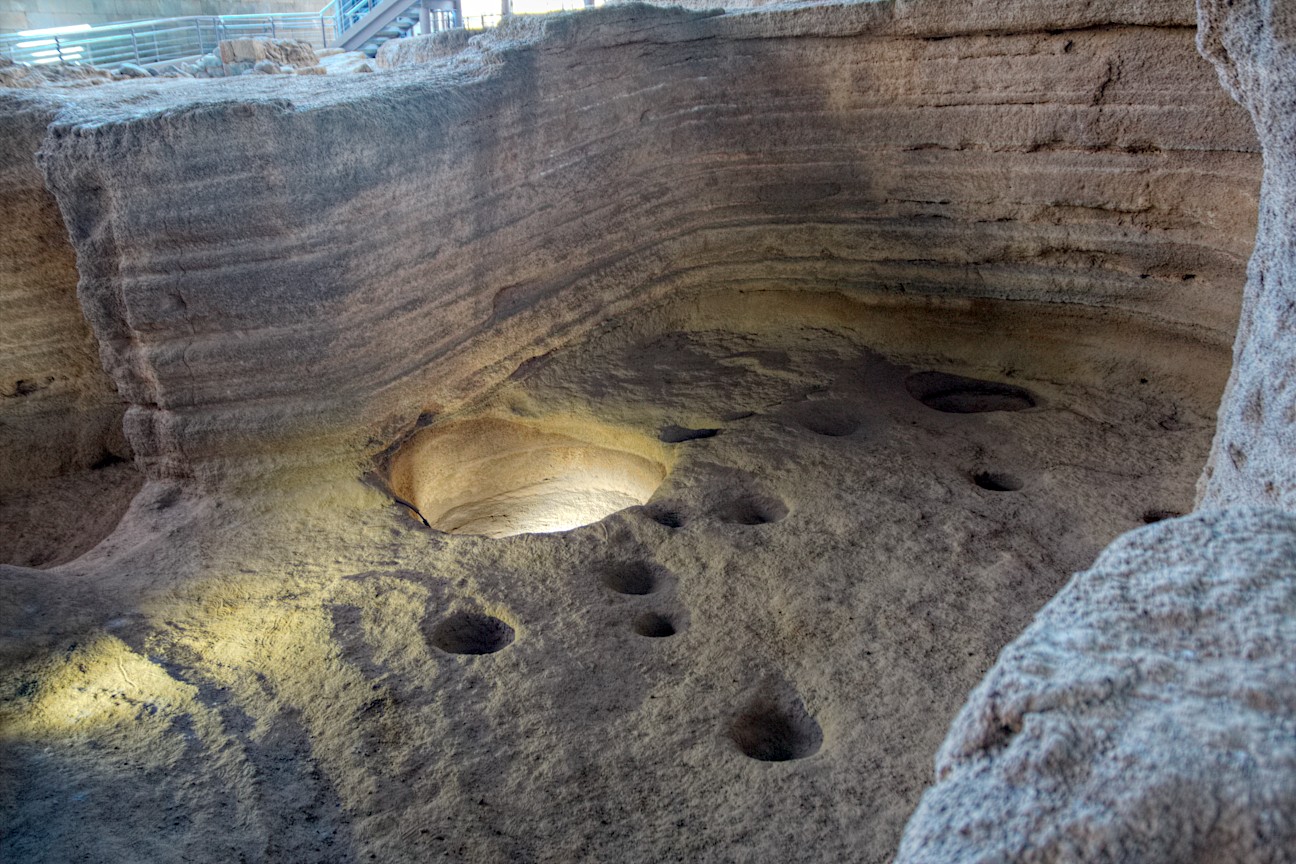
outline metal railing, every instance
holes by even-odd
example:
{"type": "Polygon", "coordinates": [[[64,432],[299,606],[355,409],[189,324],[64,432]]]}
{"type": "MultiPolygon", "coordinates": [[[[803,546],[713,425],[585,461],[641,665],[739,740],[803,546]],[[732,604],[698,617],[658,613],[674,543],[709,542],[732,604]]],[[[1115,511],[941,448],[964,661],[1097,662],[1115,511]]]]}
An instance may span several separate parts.
{"type": "MultiPolygon", "coordinates": [[[[333,47],[345,33],[383,0],[331,0],[319,13],[283,13],[180,17],[122,22],[79,29],[59,28],[22,34],[0,34],[0,56],[13,61],[33,64],[76,62],[111,68],[128,62],[144,65],[190,59],[215,51],[219,42],[226,39],[264,37],[301,40],[317,48],[333,47]]],[[[431,31],[458,29],[481,30],[496,26],[503,16],[489,15],[461,18],[452,10],[433,10],[429,13],[431,31]]],[[[603,0],[562,0],[562,10],[579,10],[602,4],[603,0]]],[[[418,0],[410,0],[409,17],[418,20],[418,0]]],[[[402,36],[416,33],[419,27],[399,28],[402,36]]]]}
{"type": "MultiPolygon", "coordinates": [[[[335,7],[336,33],[343,34],[364,19],[377,7],[383,4],[385,0],[334,0],[329,5],[335,7]]],[[[408,6],[417,6],[417,0],[411,0],[408,6]]],[[[416,8],[412,17],[417,21],[418,15],[416,8]]],[[[405,14],[406,10],[402,9],[399,14],[405,14]]]]}
{"type": "Polygon", "coordinates": [[[113,67],[125,63],[149,64],[189,58],[213,52],[221,40],[262,36],[305,41],[318,48],[330,47],[337,39],[332,20],[314,12],[253,15],[196,16],[125,22],[98,26],[73,32],[28,35],[6,34],[0,37],[0,55],[15,62],[38,64],[57,62],[79,62],[104,67],[113,67]]]}

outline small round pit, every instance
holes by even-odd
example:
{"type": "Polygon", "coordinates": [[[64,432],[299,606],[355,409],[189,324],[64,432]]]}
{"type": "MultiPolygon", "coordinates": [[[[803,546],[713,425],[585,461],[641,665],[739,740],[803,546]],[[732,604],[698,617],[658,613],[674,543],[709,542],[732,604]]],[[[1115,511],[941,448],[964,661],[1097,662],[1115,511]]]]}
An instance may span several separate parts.
{"type": "Polygon", "coordinates": [[[798,700],[786,705],[771,699],[762,699],[752,703],[744,712],[737,717],[730,728],[729,737],[743,754],[758,761],[775,762],[796,760],[811,756],[819,751],[823,739],[822,730],[798,700]]]}
{"type": "Polygon", "coordinates": [[[600,580],[605,587],[617,593],[629,595],[646,595],[657,591],[660,583],[660,569],[654,565],[643,561],[606,563],[601,569],[600,580]]]}
{"type": "Polygon", "coordinates": [[[987,491],[1000,492],[1010,492],[1019,491],[1024,485],[1023,481],[1014,475],[1006,473],[985,471],[974,474],[972,479],[976,486],[987,491]]]}
{"type": "Polygon", "coordinates": [[[481,655],[495,653],[510,645],[515,640],[515,633],[512,627],[498,618],[484,613],[460,612],[451,615],[437,624],[429,635],[429,642],[436,648],[447,653],[466,655],[481,655]]]}
{"type": "Polygon", "coordinates": [[[633,624],[634,632],[641,636],[652,638],[666,638],[676,634],[677,630],[673,620],[668,616],[657,613],[645,613],[636,618],[633,624]]]}

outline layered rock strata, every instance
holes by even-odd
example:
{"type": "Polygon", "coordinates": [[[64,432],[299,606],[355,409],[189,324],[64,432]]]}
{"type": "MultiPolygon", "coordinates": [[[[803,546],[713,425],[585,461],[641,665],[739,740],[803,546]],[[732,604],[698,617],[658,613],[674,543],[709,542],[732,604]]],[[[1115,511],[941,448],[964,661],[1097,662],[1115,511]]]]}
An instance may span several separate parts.
{"type": "MultiPolygon", "coordinates": [[[[358,80],[131,81],[89,92],[4,97],[12,212],[46,233],[18,234],[9,295],[67,316],[67,260],[33,165],[36,152],[78,257],[80,304],[127,409],[124,430],[151,479],[120,531],[94,553],[50,574],[5,567],[2,720],[14,783],[4,784],[5,849],[32,860],[127,854],[101,826],[136,825],[151,857],[427,860],[748,856],[885,860],[926,776],[925,762],[966,689],[1062,579],[1119,530],[1181,510],[1225,374],[1256,205],[1260,158],[1250,126],[1196,54],[1187,4],[900,2],[719,14],[632,6],[522,23],[465,41],[413,41],[382,55],[388,72],[358,80]],[[624,494],[650,504],[565,535],[426,536],[411,516],[351,481],[408,437],[539,423],[558,407],[650,434],[684,454],[624,494]],[[943,373],[915,378],[871,352],[994,378],[970,390],[943,373]],[[226,480],[263,481],[258,493],[214,489],[226,480]],[[23,263],[47,240],[53,264],[23,263]],[[465,407],[492,419],[445,420],[465,407]]],[[[1259,123],[1270,168],[1234,368],[1200,514],[1131,534],[1063,592],[1000,659],[956,721],[901,851],[901,860],[1280,860],[1289,845],[1291,524],[1283,513],[1217,507],[1286,500],[1286,83],[1264,71],[1287,56],[1282,10],[1247,4],[1204,9],[1203,42],[1259,123]]],[[[102,378],[66,358],[95,343],[70,323],[13,324],[59,336],[31,368],[70,371],[47,416],[93,417],[112,400],[102,378]]],[[[44,427],[39,401],[5,403],[20,449],[44,427]]],[[[65,434],[35,463],[82,465],[86,442],[65,434]]],[[[501,525],[495,493],[467,501],[475,524],[501,525]]]]}
{"type": "Polygon", "coordinates": [[[124,407],[100,363],[97,344],[78,304],[75,255],[53,196],[49,193],[33,157],[53,118],[54,107],[0,94],[0,208],[5,226],[0,235],[0,452],[0,496],[33,487],[40,480],[128,454],[120,427],[124,407]]]}
{"type": "MultiPolygon", "coordinates": [[[[126,433],[152,476],[262,474],[275,466],[361,458],[388,444],[419,417],[453,411],[524,363],[631,309],[691,295],[763,291],[828,291],[883,304],[975,303],[997,318],[1033,303],[1147,330],[1149,340],[1193,345],[1220,358],[1186,366],[1167,357],[1163,371],[1213,404],[1236,314],[1236,288],[1250,239],[1258,162],[1251,133],[1194,50],[1190,10],[1174,3],[1089,20],[1060,5],[1027,15],[998,3],[937,12],[927,4],[861,4],[730,16],[633,6],[511,24],[436,63],[402,68],[367,82],[139,85],[129,98],[68,97],[41,154],[79,253],[84,304],[117,385],[130,402],[126,433]]],[[[993,346],[982,347],[984,368],[1006,365],[993,346]]]]}
{"type": "Polygon", "coordinates": [[[1260,214],[1229,383],[1221,406],[1211,459],[1199,483],[1199,513],[1123,537],[1052,601],[1023,635],[1006,649],[956,720],[937,760],[937,779],[908,826],[899,862],[1206,862],[1296,861],[1293,727],[1296,722],[1292,614],[1296,604],[1296,526],[1290,515],[1295,487],[1292,328],[1294,258],[1292,253],[1293,161],[1296,11],[1279,3],[1204,0],[1200,5],[1200,47],[1219,69],[1221,82],[1253,116],[1266,158],[1260,214]]]}

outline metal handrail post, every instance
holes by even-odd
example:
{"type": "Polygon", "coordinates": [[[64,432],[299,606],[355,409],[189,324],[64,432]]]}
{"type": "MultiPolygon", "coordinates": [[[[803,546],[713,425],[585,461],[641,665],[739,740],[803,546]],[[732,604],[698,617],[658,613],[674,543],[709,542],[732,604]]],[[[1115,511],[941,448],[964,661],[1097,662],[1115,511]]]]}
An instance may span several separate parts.
{"type": "Polygon", "coordinates": [[[140,57],[137,38],[133,27],[129,32],[130,32],[133,54],[136,62],[140,62],[140,57]]]}
{"type": "Polygon", "coordinates": [[[201,26],[199,18],[195,18],[194,23],[197,40],[197,53],[201,56],[204,52],[203,47],[201,26]]]}

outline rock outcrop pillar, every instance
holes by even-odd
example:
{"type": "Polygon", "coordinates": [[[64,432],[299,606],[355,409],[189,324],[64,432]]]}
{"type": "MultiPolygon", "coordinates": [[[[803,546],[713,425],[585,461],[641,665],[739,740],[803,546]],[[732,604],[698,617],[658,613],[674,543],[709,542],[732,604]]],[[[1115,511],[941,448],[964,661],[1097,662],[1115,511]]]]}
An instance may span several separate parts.
{"type": "Polygon", "coordinates": [[[1296,107],[1296,6],[1279,0],[1199,0],[1199,48],[1218,68],[1222,83],[1252,115],[1263,150],[1265,166],[1255,248],[1249,269],[1230,380],[1221,407],[1212,457],[1200,484],[1200,505],[1257,504],[1296,507],[1296,329],[1296,107]]]}

